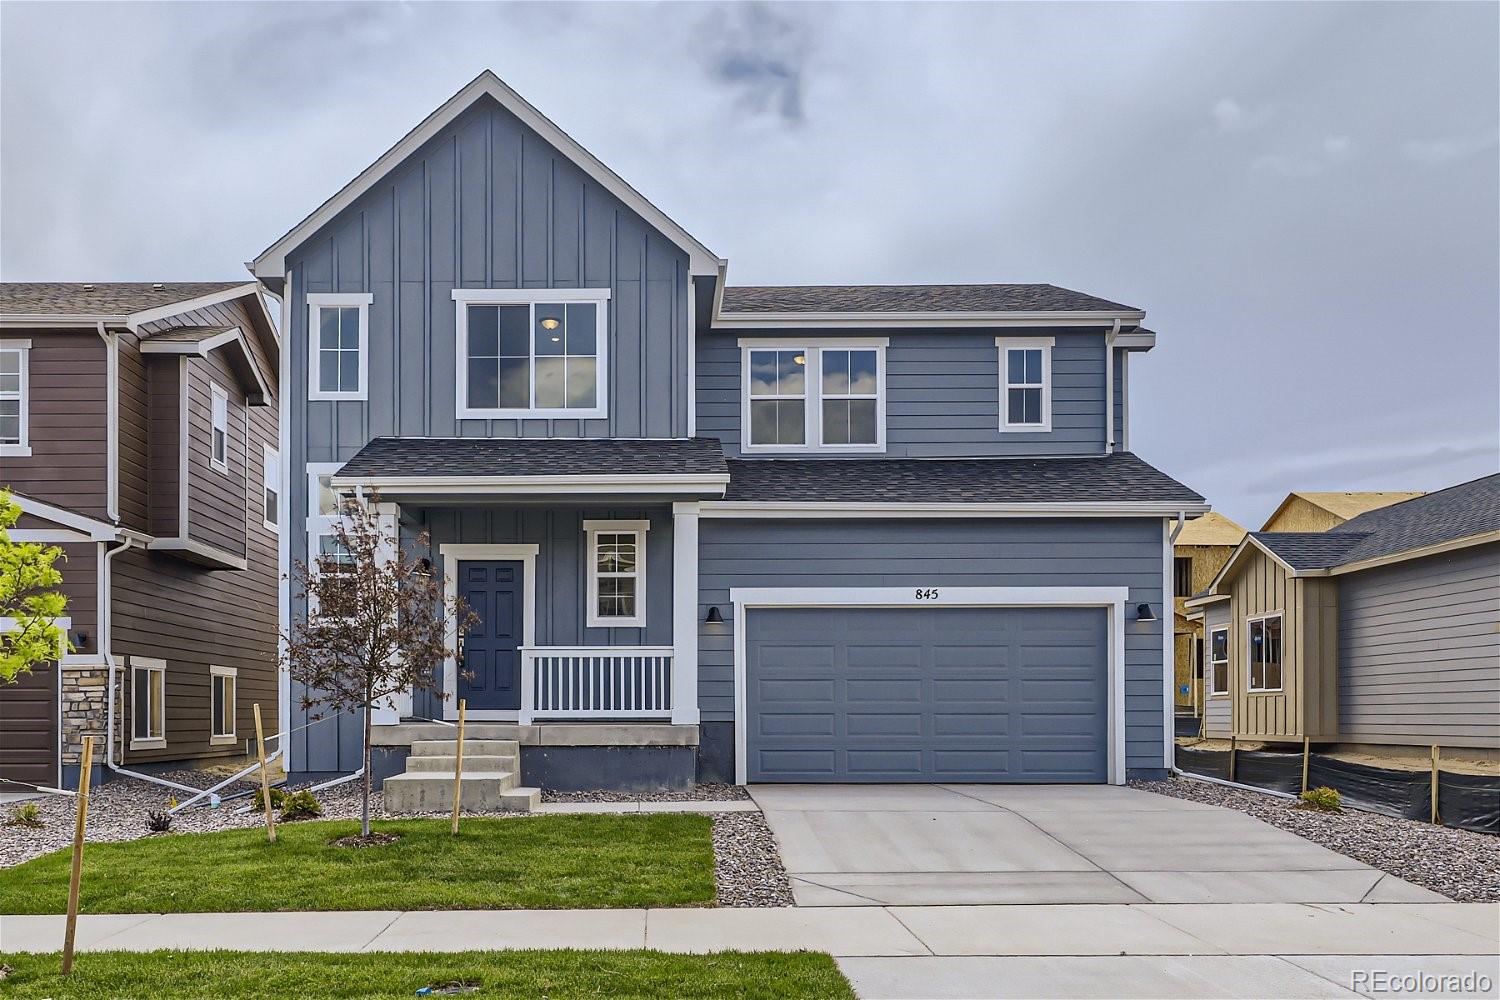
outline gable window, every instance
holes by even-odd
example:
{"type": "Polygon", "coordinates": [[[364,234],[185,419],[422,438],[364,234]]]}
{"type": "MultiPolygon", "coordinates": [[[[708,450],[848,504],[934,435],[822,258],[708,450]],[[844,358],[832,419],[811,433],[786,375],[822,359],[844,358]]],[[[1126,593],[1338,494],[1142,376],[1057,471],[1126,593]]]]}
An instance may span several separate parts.
{"type": "Polygon", "coordinates": [[[1052,338],[1029,338],[1025,339],[998,337],[996,341],[1000,354],[1000,431],[1049,431],[1051,427],[1051,364],[1052,338]]]}
{"type": "Polygon", "coordinates": [[[1210,658],[1209,671],[1209,693],[1215,695],[1229,693],[1229,630],[1227,626],[1210,629],[1209,654],[1210,658]]]}
{"type": "Polygon", "coordinates": [[[212,467],[221,472],[228,473],[228,395],[226,390],[216,384],[211,384],[211,425],[210,458],[212,467]]]}
{"type": "Polygon", "coordinates": [[[281,509],[281,473],[279,459],[279,453],[268,445],[263,445],[263,516],[265,529],[275,532],[279,527],[281,509]]]}
{"type": "Polygon", "coordinates": [[[1248,620],[1248,691],[1278,691],[1282,689],[1283,648],[1282,615],[1277,614],[1248,620]]]}
{"type": "Polygon", "coordinates": [[[29,357],[30,341],[0,340],[0,456],[25,457],[30,455],[29,438],[29,357]]]}
{"type": "Polygon", "coordinates": [[[374,296],[366,293],[311,293],[306,296],[309,308],[309,400],[364,400],[367,396],[368,342],[368,310],[374,296]]]}
{"type": "Polygon", "coordinates": [[[742,448],[747,451],[884,451],[884,339],[851,339],[773,342],[758,338],[741,339],[744,389],[742,403],[742,448]]]}
{"type": "Polygon", "coordinates": [[[132,749],[161,747],[165,745],[165,682],[166,664],[163,660],[131,656],[132,684],[131,692],[132,734],[130,745],[132,749]]]}
{"type": "Polygon", "coordinates": [[[650,525],[648,521],[584,521],[588,543],[587,627],[645,627],[645,537],[650,525]]]}
{"type": "Polygon", "coordinates": [[[461,418],[499,418],[520,417],[581,418],[606,417],[608,289],[530,290],[454,289],[457,317],[457,415],[461,418]]]}
{"type": "Polygon", "coordinates": [[[1188,557],[1174,557],[1173,567],[1174,571],[1174,595],[1179,597],[1192,596],[1192,559],[1188,557]]]}
{"type": "Polygon", "coordinates": [[[237,669],[214,665],[210,667],[211,691],[211,744],[232,745],[236,739],[236,699],[237,669]]]}

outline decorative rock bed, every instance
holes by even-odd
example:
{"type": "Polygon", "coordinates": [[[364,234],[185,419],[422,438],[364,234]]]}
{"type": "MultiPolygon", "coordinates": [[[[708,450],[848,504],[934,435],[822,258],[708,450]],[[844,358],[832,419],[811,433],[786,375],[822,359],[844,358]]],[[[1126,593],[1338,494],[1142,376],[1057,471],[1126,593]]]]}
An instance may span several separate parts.
{"type": "Polygon", "coordinates": [[[691,788],[650,792],[640,792],[601,790],[575,791],[570,792],[543,790],[541,799],[545,803],[591,803],[639,801],[656,802],[740,801],[751,798],[743,786],[726,784],[700,783],[691,788]]]}

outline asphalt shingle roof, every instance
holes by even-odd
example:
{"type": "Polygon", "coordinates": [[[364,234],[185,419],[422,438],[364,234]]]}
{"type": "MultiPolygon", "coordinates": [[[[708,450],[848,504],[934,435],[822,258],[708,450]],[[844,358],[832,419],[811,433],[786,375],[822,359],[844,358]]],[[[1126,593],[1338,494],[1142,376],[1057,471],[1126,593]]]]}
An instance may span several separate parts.
{"type": "Polygon", "coordinates": [[[1202,503],[1203,497],[1128,452],[1096,457],[1040,459],[895,459],[729,460],[730,484],[725,499],[732,501],[890,503],[1039,503],[1100,501],[1202,503]]]}
{"type": "Polygon", "coordinates": [[[1129,306],[1049,284],[947,284],[934,285],[737,286],[724,288],[722,313],[780,313],[819,312],[840,313],[883,312],[1139,311],[1129,306]]]}
{"type": "Polygon", "coordinates": [[[679,440],[443,438],[413,438],[383,437],[374,439],[344,465],[337,475],[370,478],[399,477],[606,475],[724,475],[726,468],[719,440],[706,438],[679,440]]]}
{"type": "Polygon", "coordinates": [[[1297,569],[1327,568],[1387,556],[1489,532],[1500,530],[1500,473],[1369,511],[1323,533],[1253,533],[1256,539],[1297,569]]]}
{"type": "Polygon", "coordinates": [[[196,298],[247,284],[247,280],[219,282],[94,282],[0,282],[0,314],[39,315],[53,314],[74,315],[126,315],[196,298]]]}

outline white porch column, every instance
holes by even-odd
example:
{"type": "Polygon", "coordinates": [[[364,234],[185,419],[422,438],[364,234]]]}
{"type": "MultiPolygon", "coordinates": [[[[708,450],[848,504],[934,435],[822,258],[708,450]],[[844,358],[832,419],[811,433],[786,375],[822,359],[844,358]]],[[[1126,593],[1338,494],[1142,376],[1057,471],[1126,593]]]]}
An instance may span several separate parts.
{"type": "Polygon", "coordinates": [[[672,724],[695,725],[699,722],[698,693],[698,614],[699,504],[695,502],[675,502],[673,506],[673,621],[672,724]]]}
{"type": "MultiPolygon", "coordinates": [[[[385,541],[381,554],[382,564],[394,560],[400,543],[399,532],[399,504],[383,502],[376,505],[380,532],[385,541]]],[[[372,716],[372,725],[397,725],[403,715],[409,716],[413,709],[412,693],[410,689],[377,704],[372,716]]]]}

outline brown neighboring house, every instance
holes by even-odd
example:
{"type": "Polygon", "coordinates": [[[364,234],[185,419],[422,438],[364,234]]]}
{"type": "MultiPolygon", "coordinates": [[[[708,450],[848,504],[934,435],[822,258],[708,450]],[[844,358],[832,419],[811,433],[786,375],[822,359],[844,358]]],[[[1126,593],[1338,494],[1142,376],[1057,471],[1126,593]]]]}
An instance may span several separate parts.
{"type": "Polygon", "coordinates": [[[75,784],[83,734],[104,735],[110,720],[108,691],[115,692],[113,740],[95,756],[97,781],[110,764],[127,767],[242,753],[256,701],[269,719],[276,719],[278,536],[282,514],[276,392],[280,350],[277,332],[254,283],[0,283],[0,485],[11,489],[23,510],[16,537],[61,545],[71,651],[17,684],[0,687],[0,777],[42,784],[75,784]]]}
{"type": "Polygon", "coordinates": [[[1192,613],[1184,604],[1188,599],[1206,590],[1246,535],[1244,528],[1218,512],[1210,512],[1186,523],[1173,544],[1174,566],[1174,608],[1175,678],[1174,703],[1178,715],[1201,718],[1205,695],[1202,613],[1192,613]]]}

